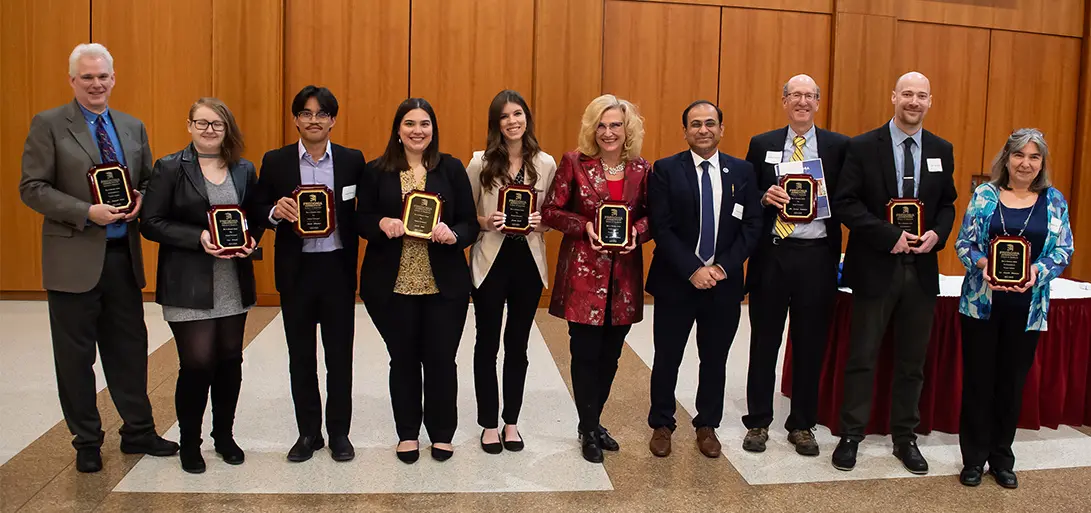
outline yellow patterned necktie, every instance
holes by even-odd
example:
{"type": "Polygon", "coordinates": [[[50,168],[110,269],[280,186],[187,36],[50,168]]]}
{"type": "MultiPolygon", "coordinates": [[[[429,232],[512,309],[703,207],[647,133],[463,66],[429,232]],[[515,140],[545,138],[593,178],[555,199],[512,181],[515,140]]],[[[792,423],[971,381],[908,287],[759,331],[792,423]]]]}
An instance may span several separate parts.
{"type": "MultiPolygon", "coordinates": [[[[785,222],[778,215],[775,219],[775,225],[774,227],[776,234],[782,238],[787,238],[795,229],[795,223],[785,222]]],[[[804,157],[802,149],[806,141],[804,137],[796,135],[793,140],[794,150],[790,159],[791,162],[802,161],[804,157]]]]}

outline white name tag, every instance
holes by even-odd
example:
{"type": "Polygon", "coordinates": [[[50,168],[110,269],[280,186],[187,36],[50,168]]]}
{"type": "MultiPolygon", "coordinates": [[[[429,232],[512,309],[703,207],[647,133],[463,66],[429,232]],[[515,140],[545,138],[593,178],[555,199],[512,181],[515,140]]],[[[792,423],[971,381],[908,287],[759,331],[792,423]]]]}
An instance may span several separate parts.
{"type": "Polygon", "coordinates": [[[778,151],[768,151],[765,158],[765,162],[771,164],[777,164],[781,162],[782,156],[782,152],[778,151]]]}
{"type": "Polygon", "coordinates": [[[1058,218],[1051,218],[1049,225],[1049,231],[1053,233],[1059,233],[1061,226],[1061,220],[1058,218]]]}
{"type": "Polygon", "coordinates": [[[929,172],[941,172],[943,171],[941,159],[937,158],[928,158],[926,163],[929,172]]]}
{"type": "Polygon", "coordinates": [[[351,185],[343,187],[342,192],[342,200],[346,201],[354,199],[356,196],[356,185],[351,185]]]}
{"type": "Polygon", "coordinates": [[[742,221],[744,209],[743,205],[736,203],[733,209],[732,216],[742,221]]]}

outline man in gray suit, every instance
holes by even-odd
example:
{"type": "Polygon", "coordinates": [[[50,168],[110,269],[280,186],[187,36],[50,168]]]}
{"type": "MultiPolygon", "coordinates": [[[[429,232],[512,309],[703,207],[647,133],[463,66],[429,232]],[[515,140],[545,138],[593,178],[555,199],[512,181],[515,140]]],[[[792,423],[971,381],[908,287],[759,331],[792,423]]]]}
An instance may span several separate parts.
{"type": "Polygon", "coordinates": [[[179,445],[157,436],[147,392],[147,331],[143,319],[142,288],[145,284],[138,220],[142,194],[151,173],[152,157],[144,124],[129,115],[108,108],[107,104],[115,79],[113,59],[105,47],[97,44],[78,44],[69,59],[70,82],[76,98],[72,102],[37,114],[32,120],[22,159],[21,197],[24,203],[44,216],[42,228],[42,283],[47,292],[53,348],[60,401],[77,452],[76,465],[79,472],[95,472],[102,468],[100,449],[104,436],[96,403],[96,384],[92,367],[96,358],[96,341],[111,395],[124,423],[120,430],[122,451],[129,454],[174,455],[179,445]],[[127,167],[134,188],[132,212],[122,213],[117,208],[93,201],[87,177],[92,166],[113,162],[127,167]]]}

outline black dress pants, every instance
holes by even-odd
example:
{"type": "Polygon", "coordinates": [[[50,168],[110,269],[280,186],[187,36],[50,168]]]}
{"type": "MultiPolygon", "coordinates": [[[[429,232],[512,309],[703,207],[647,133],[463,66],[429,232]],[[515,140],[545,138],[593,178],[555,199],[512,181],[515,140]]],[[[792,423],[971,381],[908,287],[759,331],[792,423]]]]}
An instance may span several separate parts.
{"type": "Polygon", "coordinates": [[[203,418],[211,388],[212,406],[212,439],[227,440],[233,438],[233,424],[242,381],[242,349],[245,327],[246,313],[226,317],[169,323],[174,336],[179,356],[180,368],[176,388],[175,401],[182,445],[200,444],[203,418]]]}
{"type": "MultiPolygon", "coordinates": [[[[609,306],[604,315],[604,324],[600,326],[568,322],[570,339],[572,389],[579,419],[578,428],[579,432],[593,432],[600,426],[600,417],[611,390],[625,338],[631,328],[630,324],[615,326],[610,323],[611,314],[609,306]]],[[[608,296],[607,305],[611,302],[608,296]]]]}

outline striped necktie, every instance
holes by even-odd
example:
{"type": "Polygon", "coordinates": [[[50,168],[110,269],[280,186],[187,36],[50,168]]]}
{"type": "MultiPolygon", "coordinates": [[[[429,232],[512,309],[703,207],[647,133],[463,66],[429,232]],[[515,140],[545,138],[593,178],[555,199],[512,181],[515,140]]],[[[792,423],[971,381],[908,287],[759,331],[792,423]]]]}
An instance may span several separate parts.
{"type": "MultiPolygon", "coordinates": [[[[778,215],[775,219],[774,231],[782,238],[787,238],[795,229],[795,223],[785,222],[778,215]]],[[[790,159],[791,162],[802,161],[804,157],[802,149],[806,141],[804,137],[796,135],[793,140],[794,150],[790,159]]]]}

